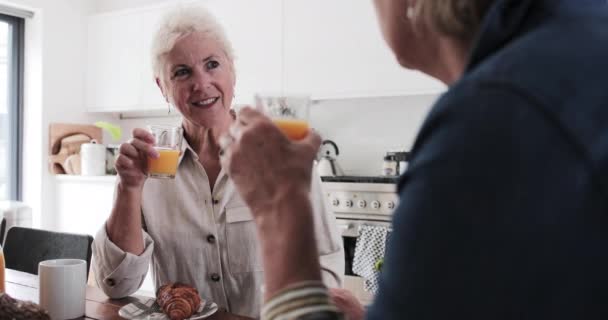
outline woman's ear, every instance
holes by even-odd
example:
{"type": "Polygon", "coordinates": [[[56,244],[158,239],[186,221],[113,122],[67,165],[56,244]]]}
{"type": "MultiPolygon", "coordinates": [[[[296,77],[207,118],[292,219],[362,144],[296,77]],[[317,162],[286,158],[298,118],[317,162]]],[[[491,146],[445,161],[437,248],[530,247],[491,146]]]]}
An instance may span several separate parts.
{"type": "Polygon", "coordinates": [[[156,77],[155,80],[155,81],[161,92],[167,103],[168,101],[169,103],[167,95],[165,94],[163,86],[161,84],[160,78],[156,77]]]}

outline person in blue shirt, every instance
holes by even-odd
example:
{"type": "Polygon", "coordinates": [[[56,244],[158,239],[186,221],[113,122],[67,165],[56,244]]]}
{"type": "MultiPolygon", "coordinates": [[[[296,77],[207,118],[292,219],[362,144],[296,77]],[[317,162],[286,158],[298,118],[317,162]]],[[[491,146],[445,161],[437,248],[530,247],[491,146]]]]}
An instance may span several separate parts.
{"type": "MultiPolygon", "coordinates": [[[[408,170],[399,181],[400,204],[394,213],[393,227],[376,300],[366,312],[348,295],[339,291],[335,301],[348,319],[509,319],[608,319],[608,12],[605,0],[374,0],[384,37],[402,67],[420,70],[450,85],[448,90],[434,105],[417,136],[408,170]]],[[[267,273],[264,319],[336,319],[341,317],[319,280],[307,193],[312,160],[321,140],[314,132],[302,141],[290,142],[260,112],[245,108],[223,141],[223,162],[256,219],[267,273]]]]}

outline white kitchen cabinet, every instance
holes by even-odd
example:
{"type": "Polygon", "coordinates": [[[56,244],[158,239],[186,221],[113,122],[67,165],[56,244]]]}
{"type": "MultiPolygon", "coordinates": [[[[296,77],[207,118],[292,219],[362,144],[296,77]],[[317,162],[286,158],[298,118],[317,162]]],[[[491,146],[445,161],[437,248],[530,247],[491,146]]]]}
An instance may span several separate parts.
{"type": "MultiPolygon", "coordinates": [[[[90,16],[89,26],[87,88],[87,110],[92,111],[137,111],[164,110],[168,105],[154,82],[151,64],[150,50],[153,37],[159,22],[166,10],[175,4],[90,16]]],[[[280,92],[282,85],[282,0],[230,0],[197,0],[212,12],[224,27],[228,37],[234,48],[236,73],[235,104],[252,103],[254,92],[280,92]]]]}
{"type": "Polygon", "coordinates": [[[140,57],[141,45],[140,36],[141,16],[133,13],[122,13],[118,14],[103,14],[90,17],[88,28],[87,67],[86,84],[86,106],[88,111],[110,111],[130,109],[139,104],[139,91],[141,56],[140,57]]]}
{"type": "Polygon", "coordinates": [[[299,92],[310,93],[316,98],[345,98],[404,95],[441,92],[445,89],[443,84],[423,74],[401,68],[382,38],[372,1],[368,0],[284,0],[284,54],[285,78],[284,89],[288,92],[299,92]]]}
{"type": "Polygon", "coordinates": [[[161,8],[141,11],[141,21],[142,25],[141,30],[141,48],[140,57],[141,63],[139,71],[140,73],[139,107],[143,110],[150,109],[164,109],[168,110],[168,105],[159,88],[155,80],[153,73],[151,51],[152,40],[160,22],[162,15],[165,11],[161,8]]]}
{"type": "Polygon", "coordinates": [[[93,237],[99,231],[109,216],[113,205],[113,197],[116,180],[116,176],[93,176],[55,175],[55,196],[56,202],[54,207],[55,217],[54,226],[58,231],[92,235],[93,237]]]}
{"type": "MultiPolygon", "coordinates": [[[[53,229],[57,231],[82,234],[87,234],[95,237],[97,233],[105,224],[110,215],[114,201],[114,192],[117,176],[86,176],[64,175],[55,175],[54,179],[55,204],[53,208],[54,216],[54,222],[53,229]]],[[[148,296],[154,296],[154,289],[151,272],[148,272],[143,284],[137,294],[148,296]]]]}

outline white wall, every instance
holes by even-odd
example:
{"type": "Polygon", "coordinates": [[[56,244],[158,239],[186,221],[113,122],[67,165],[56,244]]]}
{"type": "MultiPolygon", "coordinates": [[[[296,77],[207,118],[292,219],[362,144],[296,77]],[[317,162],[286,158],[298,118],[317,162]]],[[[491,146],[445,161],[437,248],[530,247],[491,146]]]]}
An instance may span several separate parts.
{"type": "MultiPolygon", "coordinates": [[[[36,13],[33,18],[26,20],[26,41],[24,106],[25,116],[24,141],[24,201],[33,207],[34,225],[52,229],[54,225],[52,208],[54,208],[54,181],[47,168],[48,142],[48,127],[51,122],[91,123],[101,117],[84,114],[84,82],[86,43],[86,16],[93,11],[93,2],[78,0],[15,0],[10,2],[0,1],[1,3],[32,10],[36,13]]],[[[107,119],[106,115],[100,118],[107,119]]]]}
{"type": "Polygon", "coordinates": [[[347,174],[358,175],[380,175],[382,166],[383,158],[387,151],[403,150],[410,151],[417,133],[430,108],[437,97],[436,95],[423,95],[419,96],[339,100],[324,101],[313,107],[311,111],[311,123],[321,134],[324,139],[330,139],[338,145],[340,153],[338,157],[338,163],[347,174]]]}

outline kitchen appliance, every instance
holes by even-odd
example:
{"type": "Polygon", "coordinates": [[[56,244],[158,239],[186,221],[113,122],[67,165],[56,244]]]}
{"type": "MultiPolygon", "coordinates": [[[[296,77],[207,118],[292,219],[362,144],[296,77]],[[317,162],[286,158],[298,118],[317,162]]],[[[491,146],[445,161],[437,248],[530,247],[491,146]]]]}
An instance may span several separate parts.
{"type": "MultiPolygon", "coordinates": [[[[390,151],[385,154],[384,161],[384,170],[386,167],[387,159],[395,162],[396,166],[388,171],[394,171],[392,175],[402,175],[406,171],[410,157],[410,152],[402,151],[390,151]]],[[[385,175],[389,175],[386,170],[382,171],[385,175]]]]}
{"type": "Polygon", "coordinates": [[[345,174],[338,164],[336,159],[339,154],[339,150],[335,142],[328,140],[323,140],[319,153],[321,154],[320,158],[317,164],[317,171],[320,176],[341,176],[345,174]]]}
{"type": "Polygon", "coordinates": [[[368,292],[364,290],[364,279],[354,274],[352,270],[356,243],[362,226],[379,226],[391,228],[392,213],[398,204],[398,197],[396,193],[396,184],[399,177],[377,176],[333,176],[329,177],[322,177],[324,193],[328,202],[336,217],[338,226],[342,235],[345,254],[345,280],[344,287],[349,290],[364,304],[370,304],[374,297],[368,292]]]}

